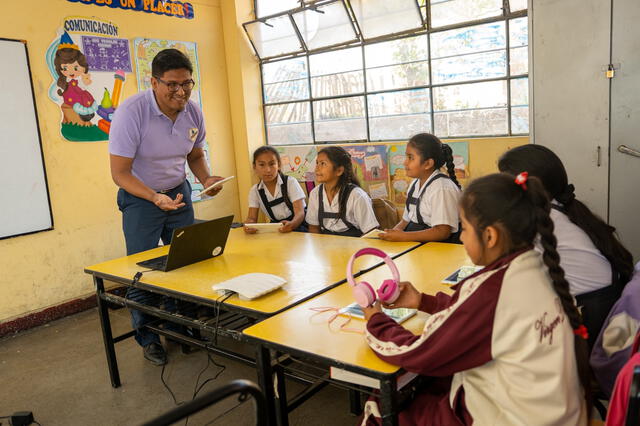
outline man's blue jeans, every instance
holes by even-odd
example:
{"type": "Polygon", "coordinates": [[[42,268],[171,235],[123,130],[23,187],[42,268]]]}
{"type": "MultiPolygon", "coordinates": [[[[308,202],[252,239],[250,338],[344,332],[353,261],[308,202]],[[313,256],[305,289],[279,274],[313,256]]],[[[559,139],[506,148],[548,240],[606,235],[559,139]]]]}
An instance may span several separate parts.
{"type": "MultiPolygon", "coordinates": [[[[174,211],[163,211],[151,202],[132,195],[122,189],[118,191],[117,200],[118,206],[123,216],[123,229],[126,243],[127,255],[133,254],[157,247],[160,239],[166,244],[170,244],[173,230],[177,228],[194,224],[194,213],[191,198],[191,186],[187,180],[182,184],[165,194],[173,199],[181,192],[186,206],[174,211]]],[[[147,330],[143,326],[155,318],[138,311],[131,309],[132,327],[136,330],[135,340],[142,346],[160,342],[158,335],[147,330]]],[[[176,311],[176,301],[170,298],[155,296],[144,290],[129,287],[126,297],[131,300],[143,303],[150,304],[150,300],[163,303],[166,310],[176,311]]]]}

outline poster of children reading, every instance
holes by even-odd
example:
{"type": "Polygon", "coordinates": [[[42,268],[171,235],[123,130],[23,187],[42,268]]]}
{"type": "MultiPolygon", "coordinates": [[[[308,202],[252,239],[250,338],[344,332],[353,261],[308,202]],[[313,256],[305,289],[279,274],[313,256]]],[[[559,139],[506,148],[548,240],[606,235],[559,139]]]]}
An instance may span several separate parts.
{"type": "Polygon", "coordinates": [[[127,78],[126,74],[132,72],[131,60],[128,39],[117,38],[118,28],[112,23],[95,18],[67,17],[45,54],[47,64],[53,80],[48,92],[50,99],[60,106],[60,131],[65,140],[76,142],[107,141],[112,117],[115,110],[121,101],[122,87],[127,78]]]}

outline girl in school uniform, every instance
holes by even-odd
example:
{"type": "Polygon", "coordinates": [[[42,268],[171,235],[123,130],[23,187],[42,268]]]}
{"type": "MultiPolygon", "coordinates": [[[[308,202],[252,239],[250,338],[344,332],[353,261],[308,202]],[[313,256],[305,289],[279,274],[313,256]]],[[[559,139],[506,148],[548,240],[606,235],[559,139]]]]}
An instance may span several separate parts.
{"type": "Polygon", "coordinates": [[[457,206],[460,195],[460,186],[455,175],[452,152],[451,148],[447,145],[442,143],[436,136],[426,133],[421,133],[412,137],[407,145],[404,166],[408,176],[415,178],[409,187],[402,220],[392,229],[386,229],[384,233],[380,234],[380,238],[389,241],[438,241],[459,242],[459,220],[457,206]],[[446,164],[448,175],[439,170],[446,164]]]}
{"type": "MultiPolygon", "coordinates": [[[[258,219],[258,209],[262,210],[272,223],[279,222],[283,224],[279,229],[280,232],[288,232],[295,231],[306,232],[306,227],[304,223],[305,209],[305,194],[296,179],[287,176],[280,172],[281,162],[279,154],[276,149],[270,146],[263,146],[255,150],[253,157],[253,168],[259,178],[260,182],[251,188],[249,194],[249,211],[245,223],[256,223],[258,219]]],[[[244,226],[245,233],[254,233],[258,231],[254,228],[244,226]]]]}
{"type": "MultiPolygon", "coordinates": [[[[571,294],[576,297],[589,333],[589,346],[592,347],[611,308],[619,297],[623,288],[633,275],[634,267],[632,255],[620,242],[615,233],[615,228],[609,225],[591,212],[588,207],[575,198],[574,186],[569,184],[566,171],[560,159],[549,149],[540,145],[529,144],[508,150],[500,159],[498,165],[500,171],[516,174],[526,170],[530,175],[539,178],[551,200],[552,209],[550,215],[554,223],[554,233],[558,241],[558,252],[560,256],[560,265],[565,271],[571,294]]],[[[543,251],[538,243],[538,250],[543,251]]]]}
{"type": "MultiPolygon", "coordinates": [[[[394,307],[417,308],[430,314],[420,335],[413,334],[381,312],[379,303],[364,309],[367,320],[366,340],[380,358],[419,375],[413,402],[399,415],[400,425],[531,425],[585,425],[588,417],[587,399],[589,379],[585,328],[570,293],[557,253],[549,202],[539,180],[522,175],[492,174],[472,181],[461,198],[462,240],[471,261],[485,267],[454,286],[452,295],[438,292],[435,296],[420,293],[408,282],[401,283],[401,294],[394,307]],[[532,248],[535,236],[540,234],[544,256],[532,248]]],[[[375,399],[366,403],[362,424],[380,424],[380,411],[375,399]]]]}
{"type": "Polygon", "coordinates": [[[369,195],[361,188],[358,180],[354,174],[349,153],[342,147],[332,146],[321,149],[317,156],[315,172],[318,184],[309,194],[309,205],[306,217],[310,232],[328,234],[358,237],[378,226],[369,195]]]}

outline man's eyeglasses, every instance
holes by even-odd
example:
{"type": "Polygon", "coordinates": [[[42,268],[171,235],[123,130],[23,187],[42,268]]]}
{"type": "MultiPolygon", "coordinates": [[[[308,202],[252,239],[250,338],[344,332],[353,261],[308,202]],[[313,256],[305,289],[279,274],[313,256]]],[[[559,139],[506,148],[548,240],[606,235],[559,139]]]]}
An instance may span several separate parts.
{"type": "Polygon", "coordinates": [[[172,82],[167,82],[163,80],[158,77],[155,77],[158,81],[167,86],[168,90],[171,92],[177,92],[181,86],[185,92],[188,92],[192,90],[195,85],[195,81],[191,79],[182,83],[172,82]]]}

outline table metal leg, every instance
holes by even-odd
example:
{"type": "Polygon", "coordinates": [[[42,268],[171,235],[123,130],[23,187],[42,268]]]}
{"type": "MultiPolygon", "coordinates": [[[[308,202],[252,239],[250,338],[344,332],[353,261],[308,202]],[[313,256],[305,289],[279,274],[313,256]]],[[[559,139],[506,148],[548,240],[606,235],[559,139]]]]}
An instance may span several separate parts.
{"type": "Polygon", "coordinates": [[[287,404],[286,385],[285,381],[284,368],[279,365],[274,366],[274,371],[276,378],[277,382],[276,411],[278,419],[278,426],[288,426],[288,417],[289,409],[287,404]]]}
{"type": "Polygon", "coordinates": [[[276,417],[276,405],[273,375],[273,370],[271,364],[271,358],[269,349],[261,345],[257,345],[256,352],[256,365],[259,384],[265,396],[267,409],[267,418],[269,426],[276,426],[278,423],[276,417]]]}
{"type": "Polygon", "coordinates": [[[103,335],[103,339],[111,383],[115,389],[121,385],[115,350],[114,342],[109,315],[109,310],[107,302],[100,297],[104,292],[104,283],[102,278],[94,276],[94,283],[96,288],[96,292],[98,311],[103,335]]]}
{"type": "Polygon", "coordinates": [[[397,411],[398,407],[397,388],[396,379],[393,378],[381,380],[380,396],[380,406],[382,418],[382,424],[385,426],[398,426],[398,415],[397,411]]]}
{"type": "Polygon", "coordinates": [[[353,416],[358,416],[362,414],[362,407],[361,392],[357,390],[353,389],[349,389],[350,414],[355,415],[353,416]]]}

